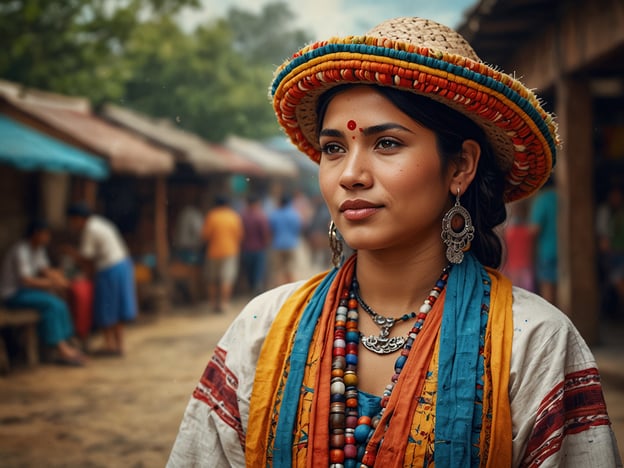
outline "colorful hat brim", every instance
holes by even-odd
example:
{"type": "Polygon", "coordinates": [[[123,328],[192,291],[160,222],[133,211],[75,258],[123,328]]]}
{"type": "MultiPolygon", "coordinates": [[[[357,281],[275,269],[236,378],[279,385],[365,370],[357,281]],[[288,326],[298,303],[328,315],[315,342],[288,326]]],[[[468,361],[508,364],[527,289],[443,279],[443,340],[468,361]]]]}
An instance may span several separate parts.
{"type": "Polygon", "coordinates": [[[374,84],[394,87],[423,95],[447,105],[472,119],[482,127],[494,149],[501,167],[506,173],[505,201],[509,202],[523,198],[538,190],[547,180],[554,165],[558,140],[555,123],[550,114],[543,110],[535,94],[514,78],[482,63],[458,55],[443,53],[397,41],[374,37],[359,36],[320,42],[304,48],[278,69],[271,90],[275,111],[279,122],[296,146],[316,162],[320,160],[316,109],[319,96],[332,87],[347,83],[374,84]]]}

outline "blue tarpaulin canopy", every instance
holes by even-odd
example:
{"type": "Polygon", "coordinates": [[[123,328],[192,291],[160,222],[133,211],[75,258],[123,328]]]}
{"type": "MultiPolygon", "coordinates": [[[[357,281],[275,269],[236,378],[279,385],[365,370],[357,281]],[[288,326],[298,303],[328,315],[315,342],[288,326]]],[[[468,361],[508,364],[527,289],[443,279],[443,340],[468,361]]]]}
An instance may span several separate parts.
{"type": "Polygon", "coordinates": [[[95,156],[39,132],[3,115],[0,115],[0,164],[5,163],[24,171],[39,170],[53,172],[66,172],[94,179],[105,179],[109,174],[109,169],[106,162],[95,156]]]}

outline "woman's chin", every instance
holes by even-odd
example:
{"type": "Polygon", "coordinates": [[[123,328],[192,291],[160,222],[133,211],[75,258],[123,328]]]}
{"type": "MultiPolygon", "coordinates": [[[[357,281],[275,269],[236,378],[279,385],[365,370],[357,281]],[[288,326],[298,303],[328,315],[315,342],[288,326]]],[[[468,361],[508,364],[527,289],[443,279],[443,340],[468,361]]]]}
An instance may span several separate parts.
{"type": "Polygon", "coordinates": [[[384,245],[380,243],[376,242],[372,239],[353,238],[348,240],[345,237],[345,244],[350,248],[356,251],[373,250],[382,249],[384,245]]]}

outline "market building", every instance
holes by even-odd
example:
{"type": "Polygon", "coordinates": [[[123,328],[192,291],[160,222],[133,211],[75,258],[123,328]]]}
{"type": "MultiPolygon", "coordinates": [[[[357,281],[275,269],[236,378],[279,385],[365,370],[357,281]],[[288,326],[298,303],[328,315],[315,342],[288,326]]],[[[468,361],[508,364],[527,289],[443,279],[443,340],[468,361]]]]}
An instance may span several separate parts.
{"type": "Polygon", "coordinates": [[[596,206],[602,201],[609,186],[624,186],[624,2],[616,0],[482,0],[467,12],[458,30],[474,48],[483,61],[500,65],[504,72],[517,75],[530,88],[538,89],[548,110],[555,113],[563,143],[558,155],[555,171],[558,199],[559,267],[558,304],[571,318],[590,345],[599,342],[600,302],[604,291],[598,276],[595,224],[596,206]]]}

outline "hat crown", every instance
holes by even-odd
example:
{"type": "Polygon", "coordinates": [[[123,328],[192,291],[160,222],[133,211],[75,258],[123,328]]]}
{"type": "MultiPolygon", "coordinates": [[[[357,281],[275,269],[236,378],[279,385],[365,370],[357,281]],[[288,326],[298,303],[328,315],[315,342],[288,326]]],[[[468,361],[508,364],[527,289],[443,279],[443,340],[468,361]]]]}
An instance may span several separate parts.
{"type": "Polygon", "coordinates": [[[482,62],[474,50],[460,34],[444,25],[426,19],[415,17],[402,17],[387,20],[376,26],[367,33],[366,36],[378,37],[428,48],[432,50],[462,56],[480,62],[482,62]]]}

